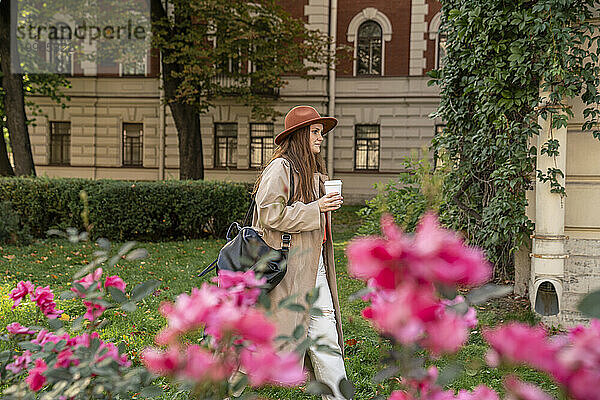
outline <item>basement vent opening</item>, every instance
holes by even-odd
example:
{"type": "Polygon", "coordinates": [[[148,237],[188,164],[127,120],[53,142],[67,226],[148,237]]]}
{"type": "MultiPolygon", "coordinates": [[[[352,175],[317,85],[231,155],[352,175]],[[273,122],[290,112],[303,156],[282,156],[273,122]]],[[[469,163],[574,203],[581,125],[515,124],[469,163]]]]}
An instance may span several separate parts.
{"type": "Polygon", "coordinates": [[[545,281],[540,284],[537,290],[536,296],[535,307],[535,311],[539,314],[543,316],[548,316],[557,315],[559,312],[558,295],[555,287],[551,282],[545,281]]]}

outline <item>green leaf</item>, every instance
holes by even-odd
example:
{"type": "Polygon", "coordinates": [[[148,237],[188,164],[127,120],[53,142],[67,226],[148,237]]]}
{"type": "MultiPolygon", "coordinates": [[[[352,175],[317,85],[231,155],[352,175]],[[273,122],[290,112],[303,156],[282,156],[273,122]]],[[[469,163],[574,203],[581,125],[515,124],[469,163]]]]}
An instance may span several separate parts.
{"type": "Polygon", "coordinates": [[[294,329],[293,336],[296,340],[298,340],[303,336],[305,331],[304,326],[300,325],[299,325],[294,329]]]}
{"type": "Polygon", "coordinates": [[[305,299],[308,306],[311,306],[318,300],[319,296],[319,288],[317,287],[315,287],[305,295],[305,299]]]}
{"type": "Polygon", "coordinates": [[[72,323],[71,328],[74,331],[78,331],[82,329],[83,325],[83,316],[79,316],[79,317],[75,319],[72,323]]]}
{"type": "Polygon", "coordinates": [[[323,314],[322,310],[318,308],[313,307],[311,308],[310,308],[309,312],[311,316],[323,316],[323,314]]]}
{"type": "Polygon", "coordinates": [[[490,299],[496,298],[503,297],[513,292],[513,287],[509,285],[503,285],[487,284],[482,287],[472,290],[468,293],[466,297],[467,301],[471,304],[480,304],[490,299]]]}
{"type": "Polygon", "coordinates": [[[36,352],[40,350],[41,348],[41,346],[37,344],[29,342],[30,341],[22,341],[18,343],[19,347],[20,347],[25,350],[30,350],[28,351],[36,352]]]}
{"type": "Polygon", "coordinates": [[[135,260],[142,259],[148,257],[149,254],[147,250],[143,248],[137,248],[128,253],[126,257],[127,260],[135,260]]]}
{"type": "Polygon", "coordinates": [[[345,398],[346,399],[353,399],[355,394],[355,388],[352,382],[345,378],[344,378],[339,382],[338,387],[340,392],[345,398]]]}
{"type": "Polygon", "coordinates": [[[53,331],[56,331],[62,328],[63,327],[63,323],[61,320],[57,319],[49,319],[48,322],[48,324],[53,331]]]}
{"type": "Polygon", "coordinates": [[[578,306],[578,310],[585,315],[592,318],[600,318],[600,291],[595,291],[585,296],[579,304],[578,306]]]}
{"type": "Polygon", "coordinates": [[[376,373],[374,377],[372,378],[374,383],[379,383],[384,381],[394,376],[400,372],[400,368],[396,365],[392,365],[385,368],[376,373]]]}
{"type": "Polygon", "coordinates": [[[152,293],[161,285],[160,281],[152,279],[141,283],[136,286],[132,292],[131,299],[134,303],[146,297],[152,293]]]}
{"type": "Polygon", "coordinates": [[[306,311],[306,309],[303,305],[296,303],[291,303],[293,304],[288,304],[284,307],[292,311],[297,312],[302,312],[306,311]]]}
{"type": "Polygon", "coordinates": [[[60,294],[60,298],[61,300],[65,300],[72,299],[76,297],[76,294],[72,291],[65,291],[60,294]]]}
{"type": "Polygon", "coordinates": [[[130,301],[129,300],[123,292],[119,289],[115,287],[111,286],[110,285],[107,289],[111,296],[117,303],[122,304],[128,301],[130,301]]]}
{"type": "Polygon", "coordinates": [[[139,396],[143,398],[152,398],[160,396],[164,393],[161,387],[154,385],[151,386],[148,386],[141,390],[139,396]]]}
{"type": "Polygon", "coordinates": [[[316,395],[327,395],[331,396],[333,395],[333,391],[330,386],[322,382],[318,381],[309,381],[306,387],[306,393],[316,395]]]}
{"type": "Polygon", "coordinates": [[[131,302],[127,302],[121,305],[121,309],[127,312],[134,312],[137,308],[137,307],[136,303],[129,301],[131,302]]]}

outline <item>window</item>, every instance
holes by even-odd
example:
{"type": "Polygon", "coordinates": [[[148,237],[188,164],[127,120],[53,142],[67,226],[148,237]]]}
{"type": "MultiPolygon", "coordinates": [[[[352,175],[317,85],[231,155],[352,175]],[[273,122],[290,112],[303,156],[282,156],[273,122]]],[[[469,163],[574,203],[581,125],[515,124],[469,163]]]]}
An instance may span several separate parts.
{"type": "Polygon", "coordinates": [[[122,76],[145,76],[147,69],[147,55],[144,53],[137,56],[130,57],[126,62],[121,63],[121,72],[122,76]]]}
{"type": "Polygon", "coordinates": [[[443,68],[443,67],[445,63],[446,51],[447,39],[446,35],[442,34],[439,34],[437,38],[437,51],[436,68],[438,69],[443,68]]]}
{"type": "Polygon", "coordinates": [[[50,122],[50,164],[57,165],[70,165],[70,129],[71,125],[70,122],[50,122]]]}
{"type": "Polygon", "coordinates": [[[379,125],[357,125],[355,129],[355,170],[379,170],[379,141],[380,129],[379,125]]]}
{"type": "Polygon", "coordinates": [[[142,153],[143,143],[143,123],[123,123],[123,166],[135,166],[140,167],[143,163],[142,153]]]}
{"type": "Polygon", "coordinates": [[[57,38],[50,40],[47,45],[47,61],[51,71],[60,74],[72,75],[72,55],[74,51],[72,47],[70,33],[71,29],[68,24],[61,22],[56,23],[57,32],[60,32],[57,38]]]}
{"type": "Polygon", "coordinates": [[[237,167],[237,123],[215,123],[215,161],[214,163],[215,167],[230,167],[234,168],[237,167]]]}
{"type": "Polygon", "coordinates": [[[250,168],[259,168],[265,164],[270,158],[273,153],[274,147],[274,125],[271,123],[250,123],[250,168]]]}
{"type": "Polygon", "coordinates": [[[374,21],[366,21],[359,26],[358,33],[357,56],[357,75],[381,75],[382,57],[382,30],[380,25],[374,21]]]}

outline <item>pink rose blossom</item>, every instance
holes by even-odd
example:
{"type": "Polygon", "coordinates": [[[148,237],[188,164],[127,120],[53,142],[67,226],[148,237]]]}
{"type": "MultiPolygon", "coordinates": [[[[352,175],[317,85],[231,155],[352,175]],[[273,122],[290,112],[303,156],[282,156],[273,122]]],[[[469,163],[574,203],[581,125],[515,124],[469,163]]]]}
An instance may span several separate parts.
{"type": "Polygon", "coordinates": [[[553,400],[553,398],[544,392],[538,387],[530,383],[526,383],[520,380],[513,376],[508,376],[505,381],[505,386],[507,390],[507,395],[504,400],[553,400]]]}
{"type": "Polygon", "coordinates": [[[213,353],[196,345],[191,345],[186,350],[186,363],[185,368],[182,372],[182,375],[187,378],[196,381],[220,381],[230,376],[234,368],[226,365],[216,358],[213,353]]]}
{"type": "Polygon", "coordinates": [[[464,321],[458,316],[451,312],[444,312],[443,316],[427,324],[426,327],[427,337],[423,340],[422,345],[430,351],[434,355],[438,355],[457,352],[466,341],[468,337],[467,327],[464,321]]]}
{"type": "Polygon", "coordinates": [[[51,319],[55,319],[59,317],[63,312],[63,310],[56,310],[56,304],[54,300],[54,295],[52,291],[49,287],[50,286],[42,287],[41,286],[36,288],[34,293],[32,295],[32,300],[35,301],[38,306],[42,312],[47,318],[51,319]]]}
{"type": "Polygon", "coordinates": [[[483,284],[490,278],[492,269],[481,251],[465,246],[461,239],[454,232],[441,228],[434,214],[428,212],[421,220],[416,230],[411,256],[411,269],[414,268],[418,274],[427,279],[431,279],[437,282],[448,285],[467,285],[471,286],[483,284]]]}
{"type": "Polygon", "coordinates": [[[269,321],[263,313],[255,309],[250,309],[242,315],[240,319],[236,322],[234,330],[237,333],[244,339],[257,344],[266,344],[272,342],[276,334],[276,326],[270,321],[269,321]]]}
{"type": "Polygon", "coordinates": [[[396,390],[395,392],[394,390],[388,400],[412,400],[416,398],[404,391],[402,391],[396,390]]]}
{"type": "Polygon", "coordinates": [[[22,355],[18,356],[13,356],[14,361],[6,366],[6,369],[10,371],[15,374],[19,373],[22,370],[27,368],[31,361],[32,354],[29,350],[25,350],[22,355]]]}
{"type": "Polygon", "coordinates": [[[213,282],[217,282],[219,287],[224,289],[228,289],[241,287],[250,289],[262,286],[266,283],[266,278],[256,278],[254,271],[250,270],[242,273],[225,270],[220,270],[218,276],[215,278],[213,278],[213,282]]]}
{"type": "MultiPolygon", "coordinates": [[[[93,284],[97,283],[97,289],[101,289],[101,284],[100,280],[103,273],[102,268],[97,268],[94,272],[87,275],[83,278],[75,282],[82,285],[86,290],[93,284]]],[[[70,289],[80,297],[84,298],[85,295],[74,287],[70,289]]]]}
{"type": "Polygon", "coordinates": [[[99,304],[94,303],[87,301],[83,301],[84,304],[87,308],[87,310],[85,314],[84,313],[84,318],[88,319],[89,321],[93,321],[95,320],[102,315],[106,308],[103,306],[99,304]]]}
{"type": "Polygon", "coordinates": [[[153,373],[160,375],[170,375],[175,372],[181,361],[179,351],[176,347],[170,347],[168,351],[164,352],[153,348],[147,348],[142,352],[141,359],[142,363],[153,373]]]}
{"type": "Polygon", "coordinates": [[[251,351],[247,349],[242,350],[240,358],[241,364],[253,386],[259,386],[269,383],[285,386],[295,386],[301,384],[305,379],[305,373],[301,367],[299,357],[293,352],[281,355],[277,354],[274,350],[267,347],[261,347],[256,351],[251,351]]]}
{"type": "Polygon", "coordinates": [[[57,368],[67,368],[72,365],[77,365],[79,364],[79,360],[74,357],[74,354],[70,348],[66,348],[59,353],[54,367],[57,368]]]}
{"type": "Polygon", "coordinates": [[[29,371],[29,375],[26,379],[26,381],[32,391],[36,391],[40,390],[46,381],[46,377],[42,374],[48,369],[46,363],[41,359],[35,359],[35,367],[29,371]]]}
{"type": "Polygon", "coordinates": [[[106,278],[104,286],[107,288],[111,286],[114,287],[123,292],[125,292],[126,285],[122,279],[118,276],[114,275],[115,276],[110,276],[106,278]]]}
{"type": "Polygon", "coordinates": [[[35,331],[23,326],[16,322],[14,322],[6,326],[7,331],[12,334],[31,334],[35,333],[35,331]]]}
{"type": "MultiPolygon", "coordinates": [[[[483,333],[484,337],[498,355],[500,359],[504,359],[510,362],[527,364],[549,373],[559,372],[561,369],[556,360],[559,348],[557,344],[548,340],[545,330],[540,327],[532,327],[524,324],[516,323],[512,323],[490,330],[485,330],[483,333]]],[[[490,355],[493,358],[497,356],[490,355]]]]}
{"type": "Polygon", "coordinates": [[[17,287],[11,290],[10,295],[9,293],[9,298],[13,300],[14,302],[12,309],[16,308],[20,304],[21,300],[29,294],[34,292],[34,285],[29,281],[20,281],[17,285],[17,287]]]}
{"type": "Polygon", "coordinates": [[[497,393],[488,387],[483,385],[480,385],[470,392],[465,390],[460,390],[456,398],[458,400],[501,400],[497,393]]]}
{"type": "Polygon", "coordinates": [[[193,287],[191,295],[183,294],[179,295],[174,303],[165,302],[160,306],[159,310],[164,317],[167,318],[168,326],[161,331],[157,336],[155,340],[157,344],[165,344],[170,343],[176,339],[182,333],[199,328],[206,322],[209,315],[213,314],[225,295],[224,291],[208,284],[204,283],[200,289],[193,287]]]}

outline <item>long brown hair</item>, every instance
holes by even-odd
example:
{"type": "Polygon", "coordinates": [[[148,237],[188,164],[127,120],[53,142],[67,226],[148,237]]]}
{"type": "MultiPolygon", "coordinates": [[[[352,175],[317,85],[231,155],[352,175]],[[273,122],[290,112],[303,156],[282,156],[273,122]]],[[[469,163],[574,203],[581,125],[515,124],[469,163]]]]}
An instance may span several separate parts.
{"type": "MultiPolygon", "coordinates": [[[[320,153],[314,154],[311,149],[310,138],[310,127],[306,126],[298,129],[286,138],[275,150],[273,155],[265,167],[272,161],[277,158],[285,158],[291,163],[292,174],[295,168],[299,173],[297,187],[300,189],[295,191],[293,201],[302,201],[306,203],[314,201],[318,198],[318,193],[314,193],[314,175],[317,171],[326,175],[326,168],[324,160],[320,153]]],[[[254,187],[253,194],[257,192],[262,176],[262,172],[256,182],[254,187]]]]}

